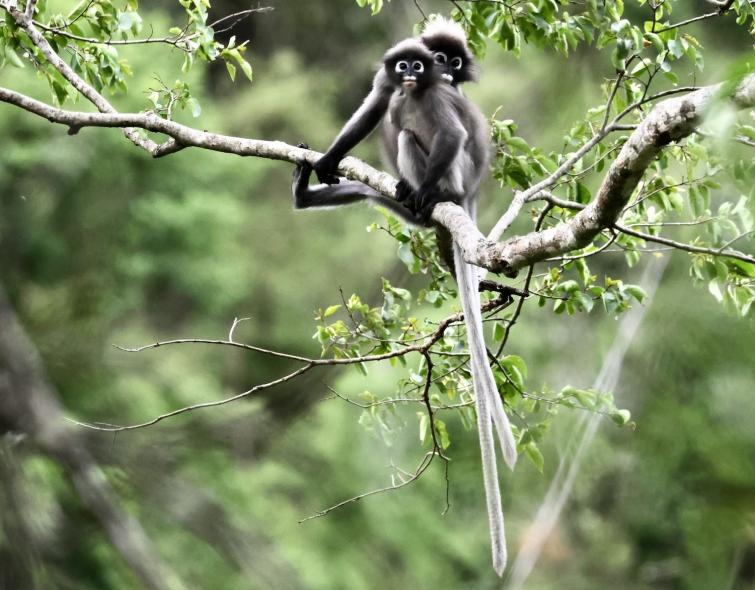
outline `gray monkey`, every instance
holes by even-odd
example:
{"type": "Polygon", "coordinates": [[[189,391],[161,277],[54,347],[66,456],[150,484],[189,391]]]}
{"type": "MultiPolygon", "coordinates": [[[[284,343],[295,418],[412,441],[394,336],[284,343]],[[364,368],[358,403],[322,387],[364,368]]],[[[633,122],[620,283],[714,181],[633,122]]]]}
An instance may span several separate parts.
{"type": "MultiPolygon", "coordinates": [[[[367,200],[374,204],[383,206],[406,221],[416,224],[421,220],[399,200],[385,197],[362,183],[345,179],[337,176],[337,165],[346,154],[371,133],[387,113],[391,98],[397,89],[395,82],[382,66],[376,73],[371,90],[361,106],[350,118],[324,155],[312,166],[304,161],[295,168],[292,183],[295,209],[333,207],[347,205],[367,200]],[[313,169],[322,184],[310,186],[309,181],[313,169]]],[[[462,27],[456,22],[437,16],[428,21],[419,39],[433,53],[436,66],[440,71],[442,79],[457,88],[459,84],[476,80],[478,74],[475,60],[468,48],[466,36],[462,27]]],[[[385,158],[395,166],[397,145],[394,139],[382,137],[381,146],[385,158]]],[[[443,255],[453,273],[450,243],[444,235],[441,242],[450,244],[443,255]]],[[[406,185],[401,183],[398,194],[404,200],[408,192],[406,185]]]]}
{"type": "MultiPolygon", "coordinates": [[[[401,178],[395,200],[383,196],[355,181],[348,181],[312,190],[307,186],[309,174],[294,176],[294,193],[298,198],[326,197],[327,205],[340,205],[365,199],[387,205],[407,220],[427,225],[432,210],[437,202],[450,201],[462,205],[473,217],[479,185],[488,168],[489,146],[487,124],[480,110],[447,81],[447,60],[442,62],[421,42],[409,38],[386,52],[372,92],[335,140],[328,153],[337,153],[359,133],[364,133],[364,124],[375,112],[390,89],[381,138],[385,155],[401,178]]],[[[455,272],[469,337],[471,370],[475,391],[485,487],[491,534],[494,569],[501,576],[506,564],[505,535],[493,439],[493,425],[495,425],[504,458],[512,469],[516,459],[516,445],[489,365],[483,335],[475,268],[465,263],[458,248],[453,246],[453,256],[447,258],[455,272]]]]}

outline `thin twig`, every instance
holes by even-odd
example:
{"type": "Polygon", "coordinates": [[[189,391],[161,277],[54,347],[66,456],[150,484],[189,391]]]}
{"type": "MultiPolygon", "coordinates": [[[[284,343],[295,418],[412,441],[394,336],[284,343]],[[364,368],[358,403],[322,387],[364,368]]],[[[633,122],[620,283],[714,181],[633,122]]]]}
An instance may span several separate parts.
{"type": "MultiPolygon", "coordinates": [[[[518,299],[517,305],[511,319],[505,328],[504,335],[500,344],[494,356],[497,360],[502,354],[512,329],[518,320],[522,310],[526,297],[523,296],[518,299]]],[[[539,231],[549,211],[552,209],[553,205],[549,202],[539,215],[535,225],[535,231],[539,231]]],[[[528,267],[526,279],[522,290],[526,293],[530,291],[530,285],[534,271],[534,263],[528,267]]]]}
{"type": "Polygon", "coordinates": [[[298,521],[300,524],[310,520],[322,517],[333,511],[338,509],[344,506],[358,501],[367,497],[399,489],[409,485],[417,480],[431,464],[435,456],[435,452],[432,451],[425,454],[422,460],[417,468],[410,478],[398,484],[394,484],[351,497],[298,521]]]}
{"type": "MultiPolygon", "coordinates": [[[[684,20],[661,29],[656,32],[661,33],[685,26],[689,24],[710,18],[722,16],[728,13],[728,10],[733,3],[733,0],[706,0],[706,1],[719,7],[719,9],[715,11],[684,20]]],[[[750,4],[753,4],[753,0],[750,0],[750,4]]]]}
{"type": "Polygon", "coordinates": [[[66,417],[67,421],[82,427],[94,430],[112,432],[119,432],[139,429],[151,426],[169,418],[189,412],[210,407],[215,407],[231,403],[238,400],[249,396],[262,390],[268,389],[286,382],[305,373],[316,365],[310,363],[284,376],[269,382],[257,385],[244,392],[224,399],[215,401],[198,403],[183,407],[173,411],[162,414],[148,421],[138,424],[122,426],[115,425],[105,426],[99,426],[89,423],[82,422],[66,417]]]}
{"type": "MultiPolygon", "coordinates": [[[[673,240],[659,236],[656,236],[634,230],[619,224],[614,224],[613,227],[622,233],[648,241],[669,246],[675,249],[686,251],[694,253],[708,254],[712,256],[723,256],[755,264],[755,256],[750,255],[734,250],[722,250],[714,248],[701,247],[673,240]]],[[[742,233],[737,239],[746,235],[742,233]]]]}

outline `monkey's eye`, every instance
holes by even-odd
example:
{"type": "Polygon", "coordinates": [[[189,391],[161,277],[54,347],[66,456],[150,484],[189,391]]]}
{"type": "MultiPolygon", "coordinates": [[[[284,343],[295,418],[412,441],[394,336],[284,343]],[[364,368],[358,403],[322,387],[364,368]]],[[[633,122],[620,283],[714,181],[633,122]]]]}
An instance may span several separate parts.
{"type": "Polygon", "coordinates": [[[409,67],[409,62],[403,60],[398,62],[397,63],[395,67],[396,72],[402,73],[407,71],[409,67]]]}
{"type": "Polygon", "coordinates": [[[462,66],[462,59],[459,57],[454,57],[451,61],[451,66],[456,70],[460,70],[462,66]]]}
{"type": "Polygon", "coordinates": [[[446,54],[442,52],[437,52],[434,57],[436,63],[440,64],[444,64],[447,62],[448,58],[446,54]]]}
{"type": "Polygon", "coordinates": [[[414,61],[412,65],[412,69],[416,72],[419,73],[423,73],[424,71],[424,64],[420,61],[414,61]]]}

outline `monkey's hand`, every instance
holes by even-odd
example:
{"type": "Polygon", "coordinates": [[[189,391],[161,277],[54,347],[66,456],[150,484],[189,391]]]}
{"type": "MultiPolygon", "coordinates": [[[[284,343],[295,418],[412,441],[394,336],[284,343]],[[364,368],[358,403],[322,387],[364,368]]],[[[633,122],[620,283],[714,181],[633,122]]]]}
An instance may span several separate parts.
{"type": "Polygon", "coordinates": [[[416,203],[417,193],[408,182],[403,179],[400,179],[396,186],[395,193],[395,200],[404,205],[406,212],[403,216],[399,211],[398,213],[406,220],[419,225],[428,225],[419,218],[416,212],[416,203]]]}
{"type": "Polygon", "coordinates": [[[339,179],[337,172],[339,161],[325,153],[314,165],[314,169],[320,182],[331,185],[335,184],[339,184],[339,179]]]}

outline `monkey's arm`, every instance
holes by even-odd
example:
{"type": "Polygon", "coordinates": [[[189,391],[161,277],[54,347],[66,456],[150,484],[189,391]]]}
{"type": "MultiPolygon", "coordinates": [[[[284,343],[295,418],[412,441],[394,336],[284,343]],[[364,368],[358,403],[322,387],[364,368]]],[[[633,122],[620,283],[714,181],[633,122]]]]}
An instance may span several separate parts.
{"type": "Polygon", "coordinates": [[[438,183],[442,177],[448,174],[449,170],[455,162],[466,140],[467,134],[463,127],[456,122],[439,130],[435,135],[432,142],[427,160],[427,169],[422,183],[418,189],[412,207],[422,219],[428,219],[436,203],[444,201],[452,201],[460,204],[465,195],[454,195],[446,191],[438,191],[438,183]]]}
{"type": "Polygon", "coordinates": [[[328,184],[338,184],[337,168],[339,163],[348,152],[372,132],[386,113],[395,87],[388,79],[382,67],[377,73],[373,81],[372,89],[358,110],[352,115],[325,154],[315,163],[314,168],[320,182],[328,184]]]}

